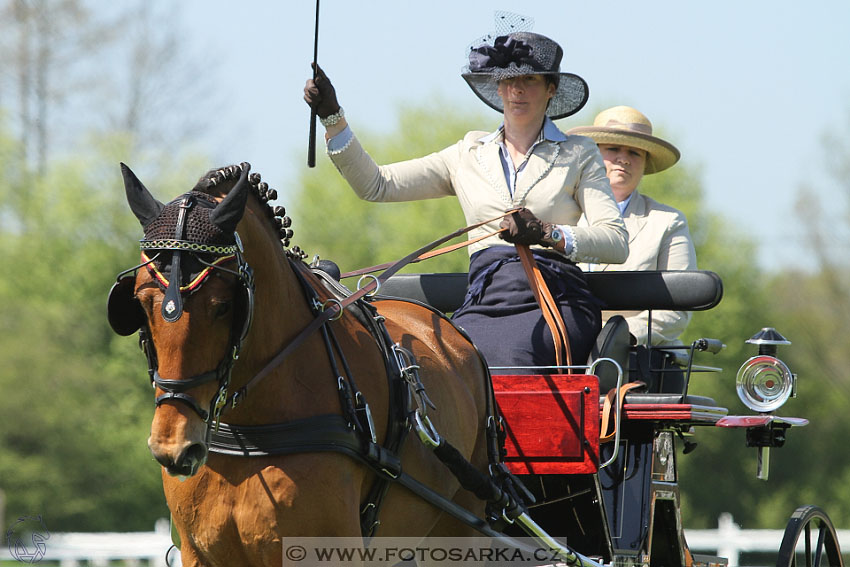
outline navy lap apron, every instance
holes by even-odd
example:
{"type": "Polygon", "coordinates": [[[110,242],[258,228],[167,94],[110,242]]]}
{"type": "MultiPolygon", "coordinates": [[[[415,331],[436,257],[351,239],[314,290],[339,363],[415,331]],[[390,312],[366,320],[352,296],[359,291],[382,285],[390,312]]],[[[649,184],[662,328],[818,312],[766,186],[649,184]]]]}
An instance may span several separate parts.
{"type": "MultiPolygon", "coordinates": [[[[551,332],[543,317],[529,284],[525,271],[513,246],[493,246],[473,254],[470,259],[469,284],[463,305],[452,315],[452,320],[466,331],[484,355],[489,366],[555,366],[554,344],[551,332]]],[[[568,333],[573,364],[584,365],[601,327],[601,304],[590,292],[583,273],[575,264],[559,254],[551,251],[532,249],[535,260],[554,298],[558,303],[568,333]]],[[[546,373],[519,368],[514,370],[492,370],[494,374],[546,373]]]]}

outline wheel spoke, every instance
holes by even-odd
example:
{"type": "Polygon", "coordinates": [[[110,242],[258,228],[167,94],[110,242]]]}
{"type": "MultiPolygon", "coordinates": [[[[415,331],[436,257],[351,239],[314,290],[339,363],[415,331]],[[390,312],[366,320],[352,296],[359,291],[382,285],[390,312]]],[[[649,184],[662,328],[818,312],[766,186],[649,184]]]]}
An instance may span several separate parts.
{"type": "Polygon", "coordinates": [[[826,530],[825,525],[821,522],[818,533],[818,538],[815,552],[814,563],[814,567],[820,567],[821,563],[822,555],[824,547],[824,539],[826,534],[826,530]]]}
{"type": "Polygon", "coordinates": [[[810,523],[806,523],[804,527],[805,561],[806,567],[813,567],[811,562],[812,558],[811,545],[811,528],[810,523]]]}

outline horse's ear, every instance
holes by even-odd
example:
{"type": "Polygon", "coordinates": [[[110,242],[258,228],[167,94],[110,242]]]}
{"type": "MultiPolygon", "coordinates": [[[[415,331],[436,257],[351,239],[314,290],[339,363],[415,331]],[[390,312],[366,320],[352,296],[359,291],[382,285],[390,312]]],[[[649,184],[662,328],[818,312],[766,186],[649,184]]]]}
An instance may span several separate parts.
{"type": "Polygon", "coordinates": [[[224,233],[228,234],[234,232],[243,215],[250,189],[250,185],[248,181],[248,175],[251,165],[244,161],[240,166],[242,170],[241,176],[234,186],[210,214],[210,221],[221,229],[224,233]]]}
{"type": "Polygon", "coordinates": [[[124,181],[126,196],[131,209],[138,219],[143,227],[145,227],[158,217],[164,207],[164,205],[155,199],[133,172],[123,163],[120,164],[124,181]]]}

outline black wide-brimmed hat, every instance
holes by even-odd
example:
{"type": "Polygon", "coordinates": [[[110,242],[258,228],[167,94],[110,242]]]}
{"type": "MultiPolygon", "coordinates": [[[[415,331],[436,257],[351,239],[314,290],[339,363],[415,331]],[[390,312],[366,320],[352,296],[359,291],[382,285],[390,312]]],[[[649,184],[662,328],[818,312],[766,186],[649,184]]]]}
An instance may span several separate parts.
{"type": "Polygon", "coordinates": [[[553,76],[557,88],[555,94],[550,100],[546,113],[552,120],[563,118],[576,113],[586,104],[589,94],[587,83],[580,76],[560,71],[560,65],[563,55],[563,50],[556,42],[543,35],[527,31],[519,31],[501,35],[469,48],[469,64],[463,68],[462,75],[476,95],[490,107],[504,113],[503,102],[497,91],[499,80],[524,75],[539,74],[553,76]]]}

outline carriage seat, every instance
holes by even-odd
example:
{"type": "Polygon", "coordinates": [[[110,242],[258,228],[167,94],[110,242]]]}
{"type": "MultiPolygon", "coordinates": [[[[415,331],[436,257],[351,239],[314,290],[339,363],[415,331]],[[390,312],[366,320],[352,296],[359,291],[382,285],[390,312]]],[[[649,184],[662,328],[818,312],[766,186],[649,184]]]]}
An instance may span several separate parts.
{"type": "MultiPolygon", "coordinates": [[[[590,290],[602,303],[605,310],[636,311],[660,309],[698,311],[710,309],[717,305],[722,297],[723,290],[721,278],[712,271],[698,270],[694,271],[618,271],[590,272],[585,274],[590,290]]],[[[467,273],[412,273],[394,275],[383,284],[378,292],[380,296],[413,299],[430,305],[443,312],[451,313],[462,304],[467,289],[467,273]]],[[[588,363],[603,357],[614,359],[627,373],[629,368],[629,356],[634,345],[625,320],[620,316],[612,316],[600,332],[588,363]]],[[[635,393],[627,394],[627,399],[637,403],[687,403],[681,393],[635,393]]],[[[600,363],[595,370],[600,382],[600,393],[604,393],[616,386],[617,376],[616,368],[612,364],[600,363]]],[[[712,399],[689,396],[698,405],[715,405],[712,399]]]]}
{"type": "MultiPolygon", "coordinates": [[[[585,274],[590,290],[603,304],[605,310],[636,310],[661,309],[698,311],[710,309],[718,304],[722,296],[722,282],[717,274],[710,271],[699,270],[695,271],[618,271],[590,272],[585,274]]],[[[452,313],[462,304],[467,288],[467,273],[406,273],[394,275],[383,284],[378,292],[381,296],[412,299],[428,304],[445,313],[452,313]]]]}

